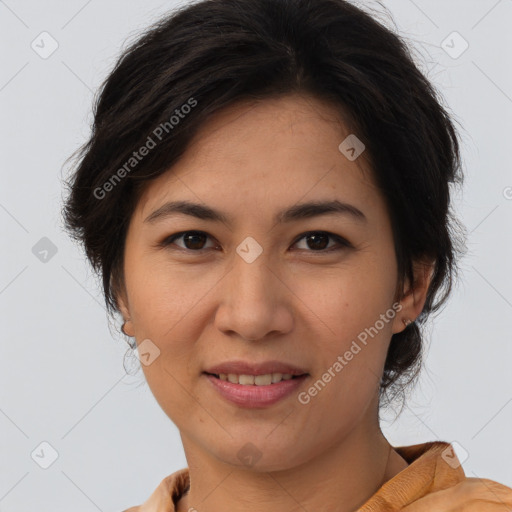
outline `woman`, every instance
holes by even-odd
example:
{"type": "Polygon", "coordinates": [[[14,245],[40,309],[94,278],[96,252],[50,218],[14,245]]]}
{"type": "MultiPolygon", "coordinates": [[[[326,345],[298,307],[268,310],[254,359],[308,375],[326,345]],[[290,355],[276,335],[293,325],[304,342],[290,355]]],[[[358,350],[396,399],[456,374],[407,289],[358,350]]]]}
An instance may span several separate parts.
{"type": "Polygon", "coordinates": [[[448,298],[456,268],[458,243],[449,213],[451,184],[462,181],[457,133],[433,88],[415,66],[402,40],[368,15],[343,0],[206,0],[181,8],[152,28],[125,52],[103,86],[95,110],[94,129],[69,183],[70,193],[64,210],[67,229],[82,243],[93,266],[102,276],[108,310],[123,315],[123,332],[135,342],[147,382],[161,408],[178,427],[189,466],[165,478],[144,505],[128,510],[142,512],[310,510],[365,511],[481,510],[502,512],[512,505],[512,489],[491,480],[466,478],[451,444],[438,440],[405,447],[392,447],[380,430],[378,410],[404,392],[417,376],[421,361],[422,325],[448,298]]]}

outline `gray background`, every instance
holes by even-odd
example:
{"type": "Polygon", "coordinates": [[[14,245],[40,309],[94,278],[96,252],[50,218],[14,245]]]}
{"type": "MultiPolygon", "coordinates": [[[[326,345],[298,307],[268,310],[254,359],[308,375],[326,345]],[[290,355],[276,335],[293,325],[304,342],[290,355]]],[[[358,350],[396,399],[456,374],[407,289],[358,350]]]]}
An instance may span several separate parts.
{"type": "MultiPolygon", "coordinates": [[[[92,95],[113,64],[125,41],[177,4],[171,1],[69,1],[0,0],[0,33],[3,61],[0,68],[1,148],[0,228],[2,239],[0,274],[0,305],[2,316],[0,371],[0,512],[17,512],[36,508],[40,511],[119,511],[145,501],[164,477],[186,465],[177,429],[156,404],[141,373],[126,375],[122,362],[127,346],[116,325],[108,324],[99,285],[81,254],[61,230],[62,177],[66,174],[65,159],[85,141],[90,129],[92,95]],[[59,45],[53,54],[43,59],[30,45],[39,45],[39,52],[51,50],[52,39],[59,45]],[[39,465],[51,462],[52,449],[40,443],[47,441],[59,456],[46,470],[39,465]]],[[[394,0],[382,2],[389,8],[400,31],[417,49],[419,64],[444,95],[457,120],[465,127],[462,133],[466,181],[463,195],[456,195],[456,210],[469,231],[468,254],[462,263],[462,278],[449,304],[431,326],[426,370],[401,417],[395,422],[393,412],[387,414],[382,428],[395,447],[440,439],[456,443],[458,455],[470,455],[462,464],[468,476],[490,478],[512,486],[512,383],[511,379],[512,257],[512,176],[510,165],[512,94],[512,74],[510,68],[512,0],[394,0]],[[456,30],[470,46],[458,57],[465,41],[450,34],[456,30]]]]}

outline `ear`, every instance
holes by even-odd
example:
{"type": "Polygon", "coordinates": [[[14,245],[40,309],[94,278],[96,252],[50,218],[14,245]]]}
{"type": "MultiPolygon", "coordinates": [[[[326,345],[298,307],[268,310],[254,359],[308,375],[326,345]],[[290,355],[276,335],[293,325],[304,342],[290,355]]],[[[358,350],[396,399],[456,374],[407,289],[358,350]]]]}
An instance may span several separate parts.
{"type": "Polygon", "coordinates": [[[393,334],[403,331],[407,327],[403,322],[409,320],[412,322],[419,316],[425,303],[427,294],[435,267],[435,261],[429,260],[413,261],[414,283],[410,283],[408,278],[404,289],[399,297],[402,308],[396,316],[393,323],[393,334]]]}
{"type": "Polygon", "coordinates": [[[123,318],[124,322],[124,333],[130,337],[134,337],[133,323],[132,323],[130,314],[126,292],[123,288],[123,290],[119,292],[116,296],[116,300],[123,318]]]}

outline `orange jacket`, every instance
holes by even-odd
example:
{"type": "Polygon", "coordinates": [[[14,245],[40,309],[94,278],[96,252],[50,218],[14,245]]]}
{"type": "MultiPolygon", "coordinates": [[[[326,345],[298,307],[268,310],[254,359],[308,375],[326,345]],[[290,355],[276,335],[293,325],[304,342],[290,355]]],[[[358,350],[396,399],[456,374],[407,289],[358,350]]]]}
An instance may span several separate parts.
{"type": "MultiPolygon", "coordinates": [[[[382,485],[379,489],[357,512],[460,512],[478,510],[482,512],[507,512],[512,510],[512,489],[491,480],[466,477],[451,444],[441,441],[435,441],[422,444],[394,448],[410,465],[382,485]]],[[[175,472],[163,479],[148,500],[139,506],[129,508],[123,512],[175,512],[175,504],[189,484],[188,467],[175,472]]]]}

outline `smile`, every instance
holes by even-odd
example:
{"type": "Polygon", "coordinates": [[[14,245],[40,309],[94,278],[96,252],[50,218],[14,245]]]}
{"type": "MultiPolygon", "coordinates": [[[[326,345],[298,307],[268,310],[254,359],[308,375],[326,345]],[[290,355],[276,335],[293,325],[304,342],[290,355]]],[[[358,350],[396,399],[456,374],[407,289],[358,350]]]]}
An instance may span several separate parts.
{"type": "Polygon", "coordinates": [[[278,383],[284,380],[290,380],[301,376],[279,373],[272,373],[260,375],[249,375],[243,374],[239,375],[230,373],[230,374],[221,373],[219,374],[208,374],[214,376],[221,380],[236,384],[262,386],[278,383]]]}
{"type": "Polygon", "coordinates": [[[204,372],[203,374],[222,398],[238,406],[248,408],[262,408],[270,406],[290,396],[300,388],[305,380],[309,377],[309,374],[296,375],[276,373],[259,375],[233,374],[213,374],[204,372]]]}

